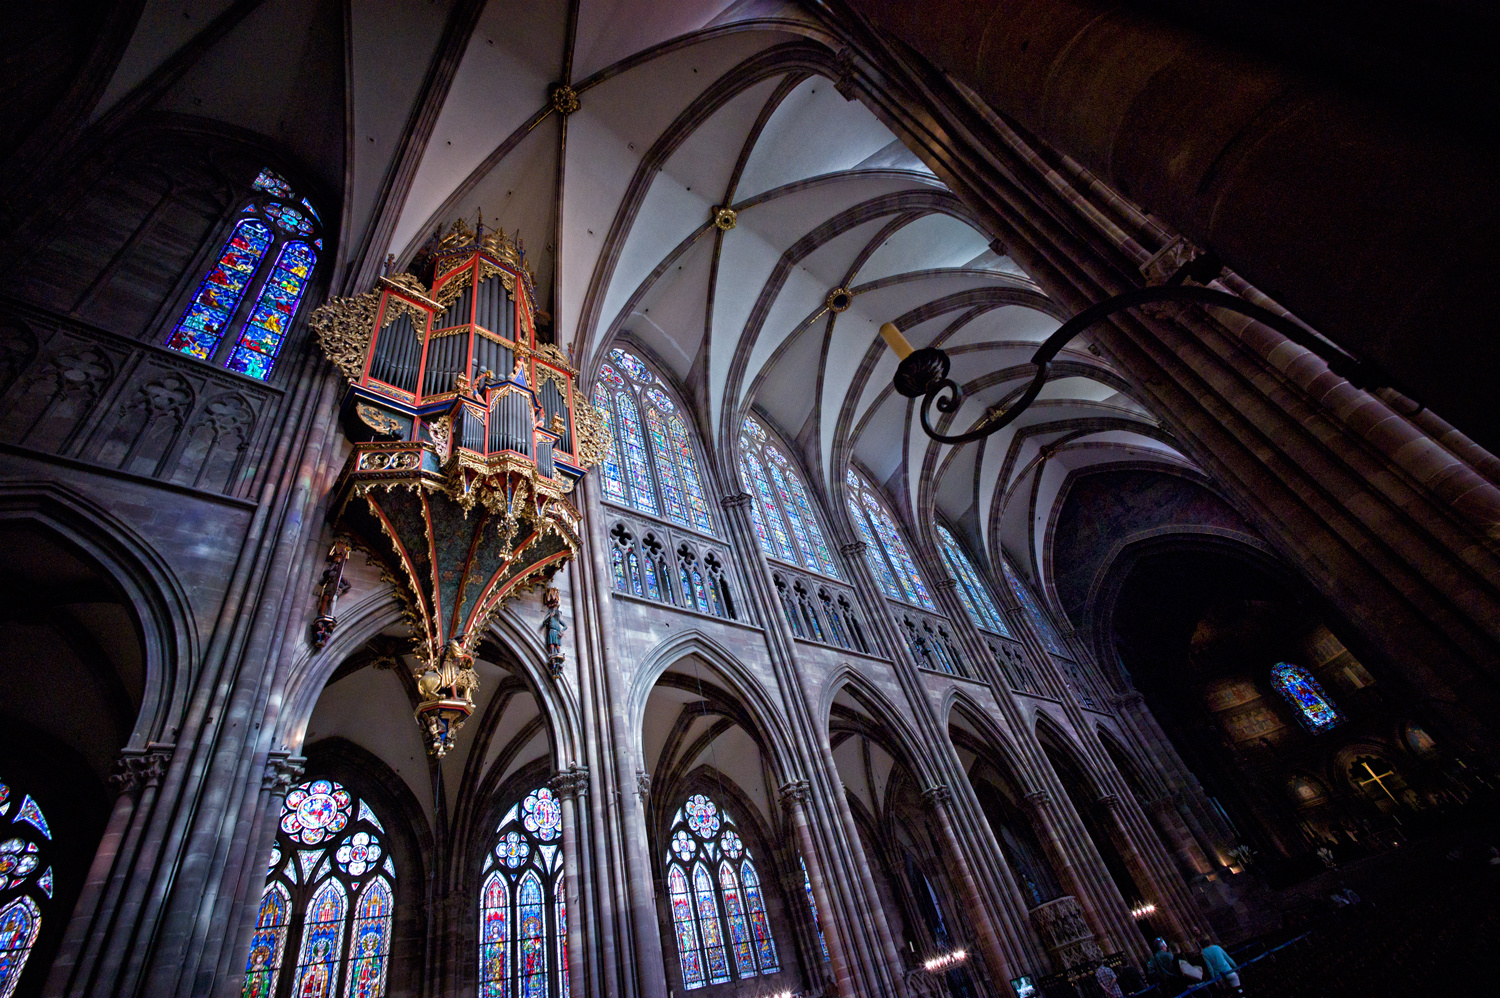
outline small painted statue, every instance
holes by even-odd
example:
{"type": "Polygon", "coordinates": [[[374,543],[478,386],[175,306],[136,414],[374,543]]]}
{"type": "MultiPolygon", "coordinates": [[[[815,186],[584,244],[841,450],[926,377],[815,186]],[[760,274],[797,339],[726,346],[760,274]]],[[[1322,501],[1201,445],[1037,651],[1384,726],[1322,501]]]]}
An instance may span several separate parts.
{"type": "Polygon", "coordinates": [[[549,587],[544,591],[543,600],[549,611],[543,620],[543,625],[548,656],[548,662],[555,675],[559,670],[565,658],[562,651],[562,638],[567,626],[560,611],[560,591],[554,587],[549,587]]]}

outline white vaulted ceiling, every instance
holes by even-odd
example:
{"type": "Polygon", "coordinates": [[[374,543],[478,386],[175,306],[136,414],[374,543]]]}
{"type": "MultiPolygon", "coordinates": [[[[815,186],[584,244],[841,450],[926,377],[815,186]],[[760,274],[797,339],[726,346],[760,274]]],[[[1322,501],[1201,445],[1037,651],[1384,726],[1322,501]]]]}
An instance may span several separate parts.
{"type": "MultiPolygon", "coordinates": [[[[876,335],[880,323],[895,320],[915,346],[942,345],[969,399],[951,425],[964,429],[988,407],[1020,391],[1032,373],[1029,356],[1064,314],[994,242],[960,201],[869,109],[839,93],[837,60],[815,18],[796,4],[757,0],[662,3],[651,0],[541,0],[523,4],[458,0],[349,0],[342,55],[308,41],[330,23],[319,5],[267,0],[199,56],[204,72],[189,71],[161,100],[161,106],[271,133],[343,198],[339,267],[353,273],[367,231],[390,232],[385,244],[364,247],[363,258],[409,261],[435,228],[461,216],[520,233],[558,337],[587,377],[618,337],[634,342],[678,376],[711,448],[729,448],[752,405],[800,450],[810,479],[836,495],[847,467],[855,461],[916,521],[938,511],[991,560],[1002,551],[1038,579],[1050,519],[1072,475],[1111,463],[1186,465],[1170,436],[1118,373],[1080,339],[1059,356],[1053,381],[1021,419],[979,445],[939,446],[924,436],[914,408],[890,388],[897,359],[876,335]],[[564,119],[549,111],[549,87],[561,80],[578,89],[582,108],[564,119]],[[244,83],[269,65],[294,82],[257,91],[244,83]],[[836,285],[856,293],[851,309],[831,315],[823,301],[836,285]],[[719,205],[734,207],[738,224],[725,233],[711,223],[719,205]],[[328,81],[328,66],[341,65],[342,80],[328,81]]],[[[105,100],[118,102],[205,27],[217,8],[148,1],[142,23],[163,26],[134,37],[105,100]]]]}

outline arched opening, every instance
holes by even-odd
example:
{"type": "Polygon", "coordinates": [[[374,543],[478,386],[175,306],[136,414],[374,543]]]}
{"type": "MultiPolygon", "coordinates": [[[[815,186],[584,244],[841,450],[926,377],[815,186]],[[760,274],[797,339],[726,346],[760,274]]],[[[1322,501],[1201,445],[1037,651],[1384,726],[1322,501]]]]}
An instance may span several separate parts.
{"type": "Polygon", "coordinates": [[[834,698],[830,712],[829,737],[834,759],[886,920],[908,973],[921,974],[925,982],[952,998],[974,998],[979,992],[967,961],[981,959],[978,942],[950,877],[941,840],[929,818],[917,772],[885,712],[848,684],[834,698]],[[963,949],[966,959],[929,973],[923,964],[952,954],[963,949]]]}
{"type": "Polygon", "coordinates": [[[0,978],[0,993],[27,996],[40,994],[104,830],[114,795],[108,791],[122,749],[128,744],[147,690],[147,650],[136,608],[112,573],[76,544],[41,524],[13,519],[0,523],[0,549],[7,552],[0,585],[0,677],[7,691],[0,708],[0,781],[6,788],[0,814],[0,978]]]}
{"type": "Polygon", "coordinates": [[[1410,701],[1368,669],[1336,635],[1320,605],[1260,555],[1231,546],[1162,542],[1121,561],[1114,571],[1108,631],[1126,680],[1139,690],[1188,768],[1199,778],[1221,822],[1252,851],[1212,859],[1237,868],[1250,855],[1274,886],[1289,883],[1324,869],[1316,851],[1329,849],[1340,862],[1367,855],[1422,830],[1446,826],[1476,793],[1453,749],[1426,734],[1421,755],[1399,736],[1411,724],[1426,732],[1410,701]],[[1373,795],[1350,775],[1347,746],[1368,745],[1367,754],[1386,759],[1401,781],[1372,780],[1373,795]]]}
{"type": "Polygon", "coordinates": [[[668,986],[678,994],[763,994],[823,985],[824,956],[809,891],[789,888],[803,882],[800,851],[776,801],[779,787],[763,727],[719,672],[697,655],[688,655],[662,673],[648,695],[642,717],[641,746],[650,788],[646,816],[668,986]]]}

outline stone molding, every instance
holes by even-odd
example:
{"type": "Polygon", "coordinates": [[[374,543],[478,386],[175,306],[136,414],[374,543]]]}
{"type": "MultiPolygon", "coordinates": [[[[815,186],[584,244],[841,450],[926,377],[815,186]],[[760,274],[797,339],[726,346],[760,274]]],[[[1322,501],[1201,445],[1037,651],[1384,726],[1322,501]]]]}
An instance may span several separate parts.
{"type": "Polygon", "coordinates": [[[571,762],[568,767],[554,775],[548,782],[549,787],[557,798],[574,800],[586,795],[588,790],[589,774],[587,767],[571,762]]]}
{"type": "Polygon", "coordinates": [[[863,557],[869,545],[862,541],[854,541],[847,544],[842,545],[840,549],[843,554],[847,557],[863,557]]]}
{"type": "Polygon", "coordinates": [[[174,743],[149,743],[145,749],[122,751],[117,759],[114,771],[108,779],[117,795],[136,795],[145,788],[158,786],[165,775],[175,748],[174,743]]]}
{"type": "Polygon", "coordinates": [[[780,787],[778,798],[783,808],[788,810],[807,804],[811,798],[811,786],[810,781],[802,779],[790,781],[780,787]]]}
{"type": "Polygon", "coordinates": [[[921,794],[924,805],[928,810],[935,811],[948,806],[952,800],[952,790],[945,784],[938,784],[922,790],[921,794]]]}
{"type": "Polygon", "coordinates": [[[721,506],[726,509],[734,509],[748,506],[752,498],[750,494],[741,492],[728,495],[721,497],[721,506]]]}
{"type": "Polygon", "coordinates": [[[272,755],[267,759],[262,780],[262,789],[269,791],[275,796],[285,796],[291,787],[305,772],[305,759],[277,753],[272,755]]]}
{"type": "Polygon", "coordinates": [[[1052,797],[1049,791],[1045,790],[1037,790],[1024,794],[1024,801],[1032,810],[1037,811],[1052,804],[1052,797]]]}

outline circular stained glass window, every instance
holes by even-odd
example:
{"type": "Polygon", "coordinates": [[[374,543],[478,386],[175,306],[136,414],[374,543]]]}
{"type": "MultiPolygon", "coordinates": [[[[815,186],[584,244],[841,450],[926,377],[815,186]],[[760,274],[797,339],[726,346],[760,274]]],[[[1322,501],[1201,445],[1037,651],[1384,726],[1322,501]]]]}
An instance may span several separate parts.
{"type": "Polygon", "coordinates": [[[615,387],[619,387],[625,384],[624,380],[611,366],[605,365],[600,367],[599,376],[600,380],[607,384],[615,387]]]}
{"type": "Polygon", "coordinates": [[[550,841],[560,834],[561,813],[559,804],[548,788],[540,788],[527,796],[522,803],[523,826],[543,841],[550,841]]]}
{"type": "Polygon", "coordinates": [[[314,230],[312,222],[301,212],[293,208],[276,203],[268,203],[262,209],[265,215],[269,217],[285,232],[311,236],[314,230]]]}
{"type": "Polygon", "coordinates": [[[732,859],[738,858],[743,853],[743,843],[739,836],[732,830],[726,830],[720,840],[720,844],[726,856],[732,859]]]}
{"type": "Polygon", "coordinates": [[[513,830],[504,835],[495,848],[495,854],[506,866],[512,869],[517,869],[525,863],[530,851],[530,845],[519,832],[513,830]]]}
{"type": "Polygon", "coordinates": [[[341,785],[329,780],[315,780],[293,789],[286,798],[281,823],[282,830],[302,844],[316,845],[335,835],[345,827],[350,819],[351,797],[341,785]]]}
{"type": "Polygon", "coordinates": [[[655,381],[654,377],[642,362],[634,356],[617,348],[610,351],[610,357],[613,362],[623,369],[635,380],[644,384],[649,384],[655,381]]]}
{"type": "Polygon", "coordinates": [[[647,402],[665,413],[671,413],[675,411],[675,406],[665,393],[658,388],[652,387],[645,390],[643,395],[647,402]]]}
{"type": "Polygon", "coordinates": [[[674,836],[672,843],[672,849],[681,860],[685,862],[689,860],[697,848],[697,842],[683,829],[679,829],[674,836]]]}
{"type": "Polygon", "coordinates": [[[0,844],[0,880],[7,878],[23,878],[36,868],[38,862],[36,846],[19,838],[10,838],[0,844]]]}
{"type": "Polygon", "coordinates": [[[382,854],[382,849],[376,836],[361,830],[348,837],[335,852],[335,859],[341,870],[356,878],[375,866],[382,854]]]}
{"type": "Polygon", "coordinates": [[[715,804],[704,795],[699,794],[690,798],[684,809],[687,816],[689,827],[696,833],[705,838],[712,838],[716,834],[720,824],[718,810],[715,804]]]}

